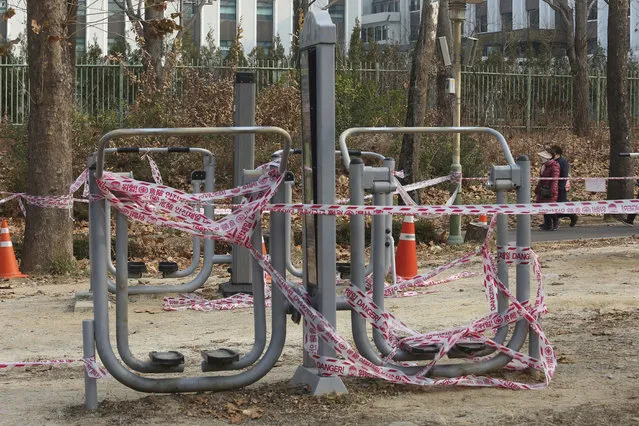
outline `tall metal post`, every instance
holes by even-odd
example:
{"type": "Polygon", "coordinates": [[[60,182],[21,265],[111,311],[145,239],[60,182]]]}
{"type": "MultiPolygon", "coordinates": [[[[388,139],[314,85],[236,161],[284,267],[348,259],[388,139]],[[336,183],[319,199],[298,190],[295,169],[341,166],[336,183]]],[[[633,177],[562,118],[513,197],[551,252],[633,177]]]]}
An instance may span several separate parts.
{"type": "MultiPolygon", "coordinates": [[[[327,11],[312,8],[306,16],[301,34],[300,49],[302,101],[302,114],[303,202],[316,204],[333,204],[335,200],[335,60],[336,28],[327,11]]],[[[303,220],[304,282],[314,307],[332,324],[336,325],[336,224],[334,215],[304,215],[303,220]]],[[[296,384],[308,386],[313,395],[347,391],[339,376],[326,377],[320,376],[310,355],[305,353],[303,365],[298,368],[292,380],[296,384]]],[[[318,352],[320,356],[335,357],[335,351],[320,338],[318,352]]]]}
{"type": "MultiPolygon", "coordinates": [[[[235,84],[234,126],[255,126],[256,89],[255,80],[255,74],[251,72],[237,72],[235,84]]],[[[234,245],[232,249],[231,281],[221,285],[220,290],[225,297],[238,293],[252,294],[252,259],[247,249],[234,245]]],[[[233,175],[234,188],[243,184],[243,170],[254,170],[254,156],[255,134],[243,134],[234,136],[233,175]]],[[[232,203],[237,204],[241,201],[241,197],[235,197],[232,203]]]]}
{"type": "MultiPolygon", "coordinates": [[[[455,62],[455,99],[454,122],[454,127],[460,127],[461,123],[461,51],[462,25],[465,19],[466,3],[462,0],[450,0],[449,5],[450,15],[453,26],[454,40],[453,46],[455,62]]],[[[458,245],[463,243],[463,239],[461,235],[461,217],[458,215],[451,215],[450,220],[449,235],[446,243],[453,245],[458,245]]],[[[451,173],[461,176],[462,168],[460,161],[460,147],[461,133],[455,133],[454,137],[451,173]]],[[[451,194],[458,189],[458,192],[454,204],[459,206],[462,202],[461,193],[461,182],[456,180],[451,183],[450,190],[451,194]]]]}

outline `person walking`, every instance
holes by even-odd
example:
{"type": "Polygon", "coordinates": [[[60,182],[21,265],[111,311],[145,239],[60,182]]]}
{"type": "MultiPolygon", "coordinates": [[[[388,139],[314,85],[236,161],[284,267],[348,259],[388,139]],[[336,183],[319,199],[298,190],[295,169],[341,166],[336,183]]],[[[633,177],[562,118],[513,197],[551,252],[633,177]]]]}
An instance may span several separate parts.
{"type": "MultiPolygon", "coordinates": [[[[555,160],[559,164],[560,170],[559,178],[563,178],[558,181],[558,195],[557,202],[567,202],[567,191],[569,190],[570,186],[568,179],[570,167],[568,160],[563,155],[563,151],[561,147],[557,145],[553,145],[549,150],[555,160]]],[[[570,227],[574,227],[578,220],[578,216],[575,214],[557,214],[557,225],[559,219],[566,217],[570,218],[570,227]]]]}
{"type": "MultiPolygon", "coordinates": [[[[558,180],[560,173],[560,164],[553,158],[553,154],[546,150],[538,153],[542,160],[542,166],[540,172],[540,179],[537,184],[534,192],[536,197],[535,199],[537,203],[549,203],[556,202],[558,197],[558,180]]],[[[556,214],[544,214],[544,222],[538,229],[548,231],[557,229],[559,220],[556,214]]]]}

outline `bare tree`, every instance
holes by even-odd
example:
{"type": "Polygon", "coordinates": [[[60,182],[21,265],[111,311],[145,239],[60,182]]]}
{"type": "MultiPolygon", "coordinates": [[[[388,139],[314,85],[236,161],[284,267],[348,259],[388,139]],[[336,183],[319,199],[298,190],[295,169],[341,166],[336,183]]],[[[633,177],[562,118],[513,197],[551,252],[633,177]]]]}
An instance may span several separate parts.
{"type": "Polygon", "coordinates": [[[146,70],[154,71],[156,88],[162,88],[167,82],[165,53],[174,54],[179,48],[184,34],[192,28],[196,20],[200,15],[206,0],[198,0],[195,6],[195,12],[186,20],[182,11],[165,16],[167,5],[173,0],[138,0],[135,6],[133,0],[114,0],[114,3],[124,11],[131,23],[138,43],[143,53],[143,64],[146,70]],[[164,51],[166,38],[176,32],[169,52],[164,51]],[[176,20],[180,18],[181,24],[176,20]]]}
{"type": "MultiPolygon", "coordinates": [[[[437,103],[437,124],[440,126],[451,126],[453,122],[454,102],[454,97],[449,94],[446,89],[446,80],[453,77],[453,72],[452,67],[446,67],[440,55],[434,55],[437,59],[436,97],[437,103]]],[[[440,0],[439,5],[439,11],[437,21],[437,30],[436,37],[446,37],[448,46],[452,46],[452,27],[449,14],[448,5],[448,0],[440,0]]]]}
{"type": "MultiPolygon", "coordinates": [[[[27,5],[27,41],[30,111],[28,122],[28,194],[39,196],[67,196],[72,178],[72,123],[75,82],[75,47],[69,36],[75,23],[78,0],[52,0],[42,1],[28,0],[27,5]]],[[[73,261],[72,230],[72,221],[67,210],[54,208],[43,208],[28,203],[22,269],[27,272],[48,272],[55,264],[57,270],[73,261]]]]}
{"type": "MultiPolygon", "coordinates": [[[[423,126],[425,122],[425,117],[427,106],[427,99],[429,71],[429,66],[432,61],[434,53],[439,4],[428,1],[424,1],[422,8],[420,28],[418,38],[414,47],[408,92],[408,100],[405,124],[408,127],[423,126]]],[[[419,166],[419,156],[421,140],[421,136],[412,134],[404,134],[397,168],[405,172],[404,184],[413,182],[418,178],[419,166]]]]}
{"type": "MultiPolygon", "coordinates": [[[[627,77],[628,73],[629,27],[628,18],[629,0],[609,0],[608,31],[607,94],[609,129],[610,135],[610,154],[609,177],[620,177],[631,176],[632,166],[630,158],[622,158],[617,155],[621,152],[628,152],[632,150],[629,133],[628,100],[628,84],[627,77]]],[[[607,194],[609,199],[623,199],[632,198],[634,181],[629,180],[610,180],[607,194]]]]}
{"type": "Polygon", "coordinates": [[[587,20],[590,9],[596,4],[596,0],[574,0],[574,9],[570,0],[543,0],[560,15],[565,31],[566,52],[571,69],[573,88],[573,130],[577,136],[586,136],[589,132],[589,85],[587,39],[587,20]]]}

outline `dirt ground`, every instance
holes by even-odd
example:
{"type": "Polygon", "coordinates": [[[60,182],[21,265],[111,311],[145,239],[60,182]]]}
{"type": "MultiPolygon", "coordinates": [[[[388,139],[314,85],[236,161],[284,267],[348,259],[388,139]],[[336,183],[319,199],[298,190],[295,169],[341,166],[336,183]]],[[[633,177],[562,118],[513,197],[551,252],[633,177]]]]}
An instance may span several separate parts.
{"type": "MultiPolygon", "coordinates": [[[[229,423],[266,424],[434,424],[439,425],[514,424],[639,424],[639,237],[623,239],[536,244],[544,269],[549,312],[542,324],[558,355],[559,366],[548,389],[537,391],[518,391],[477,388],[423,388],[390,384],[372,380],[345,378],[349,394],[316,398],[286,384],[301,361],[301,327],[289,321],[289,334],[281,361],[261,382],[241,391],[191,395],[147,395],[132,391],[112,379],[99,380],[100,410],[88,413],[83,407],[83,382],[81,365],[0,370],[0,423],[5,424],[225,424],[229,423]]],[[[39,278],[0,282],[0,362],[82,357],[81,321],[92,314],[72,311],[74,292],[88,288],[87,277],[39,278]]],[[[252,310],[213,312],[165,312],[160,297],[133,297],[130,306],[131,345],[135,354],[143,358],[149,350],[178,350],[185,354],[188,373],[198,375],[201,348],[231,347],[245,354],[252,342],[252,310]]],[[[387,299],[386,307],[419,331],[429,331],[466,323],[487,312],[480,276],[449,283],[432,294],[411,298],[387,299]]],[[[469,246],[458,250],[421,247],[419,267],[428,268],[453,259],[469,246]]],[[[339,313],[338,330],[348,336],[348,313],[339,313]]],[[[225,278],[221,272],[209,280],[207,293],[225,278]]],[[[526,373],[509,373],[511,378],[529,382],[535,380],[526,373]]],[[[481,272],[479,259],[463,269],[481,272]]]]}

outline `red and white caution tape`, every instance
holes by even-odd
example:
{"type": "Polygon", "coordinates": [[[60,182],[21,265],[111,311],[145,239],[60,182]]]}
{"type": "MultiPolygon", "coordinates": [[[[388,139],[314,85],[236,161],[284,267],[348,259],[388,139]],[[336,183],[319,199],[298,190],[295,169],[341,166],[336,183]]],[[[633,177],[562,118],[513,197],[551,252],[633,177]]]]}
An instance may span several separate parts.
{"type": "MultiPolygon", "coordinates": [[[[274,168],[251,187],[238,188],[215,195],[207,194],[190,195],[163,186],[123,179],[108,174],[98,182],[105,198],[123,213],[133,219],[171,227],[207,237],[221,239],[245,246],[291,303],[302,314],[311,333],[307,334],[305,345],[323,374],[360,375],[380,378],[394,382],[433,385],[494,386],[516,389],[534,389],[546,387],[557,365],[554,353],[538,322],[538,317],[546,311],[538,259],[533,258],[535,273],[539,284],[535,304],[531,305],[529,301],[518,301],[498,279],[494,262],[487,243],[480,249],[458,260],[455,264],[467,263],[473,255],[481,255],[484,263],[484,283],[490,313],[464,327],[422,334],[411,329],[390,313],[377,308],[367,293],[353,286],[346,288],[346,295],[355,310],[380,331],[395,352],[401,347],[422,347],[426,345],[438,345],[439,352],[433,361],[410,375],[392,366],[376,366],[357,353],[326,319],[309,304],[307,294],[298,286],[285,280],[273,267],[262,253],[250,245],[250,236],[260,212],[283,179],[274,168]],[[479,341],[517,360],[518,364],[543,371],[545,378],[544,383],[526,384],[496,378],[467,376],[438,380],[425,377],[435,364],[459,342],[479,341]],[[497,328],[523,319],[538,336],[543,358],[536,359],[513,350],[494,341],[485,335],[494,333],[497,328]],[[185,203],[234,196],[241,192],[244,197],[242,204],[227,217],[216,222],[203,216],[185,203]],[[335,350],[340,358],[328,358],[319,355],[316,349],[320,338],[335,350]],[[497,296],[500,292],[510,300],[510,306],[504,314],[497,311],[497,296]]],[[[300,205],[270,205],[273,211],[301,212],[307,214],[405,214],[409,211],[414,214],[444,213],[461,214],[468,208],[468,214],[476,214],[477,206],[434,206],[379,207],[300,205]]],[[[535,211],[535,205],[478,206],[490,213],[507,213],[511,210],[535,211]]],[[[417,281],[429,279],[449,268],[439,268],[417,281]]]]}
{"type": "Polygon", "coordinates": [[[484,214],[491,215],[498,214],[515,215],[519,214],[526,215],[566,213],[567,214],[616,214],[635,213],[639,212],[639,199],[628,199],[626,200],[610,200],[552,203],[485,205],[394,206],[364,206],[342,205],[298,204],[271,204],[266,206],[271,212],[294,213],[308,215],[383,215],[387,214],[396,215],[475,215],[484,214]]]}
{"type": "Polygon", "coordinates": [[[85,370],[90,378],[99,379],[110,377],[107,371],[99,365],[95,357],[88,357],[90,358],[78,359],[70,359],[48,360],[35,361],[15,362],[0,362],[0,370],[15,368],[39,366],[54,366],[67,365],[81,363],[84,365],[85,370]]]}

